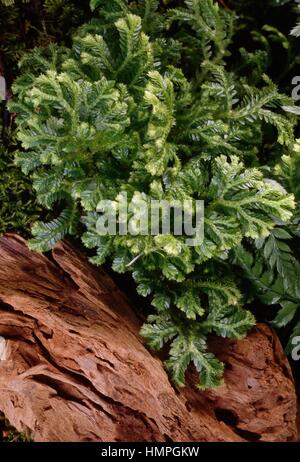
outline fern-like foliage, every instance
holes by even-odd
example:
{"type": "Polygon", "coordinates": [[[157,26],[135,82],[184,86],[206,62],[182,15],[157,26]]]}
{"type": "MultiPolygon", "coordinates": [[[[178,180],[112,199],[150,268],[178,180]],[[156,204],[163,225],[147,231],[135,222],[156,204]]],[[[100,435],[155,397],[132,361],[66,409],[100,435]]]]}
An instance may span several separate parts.
{"type": "Polygon", "coordinates": [[[0,140],[0,173],[1,177],[0,192],[0,234],[9,231],[20,231],[24,233],[27,228],[27,234],[30,234],[29,225],[38,218],[41,212],[41,208],[36,202],[31,183],[14,164],[13,159],[13,155],[10,147],[2,145],[0,140]]]}
{"type": "Polygon", "coordinates": [[[298,140],[295,144],[292,152],[288,155],[284,155],[281,160],[275,167],[275,175],[288,190],[294,192],[297,206],[291,219],[287,226],[279,222],[267,238],[256,239],[254,248],[250,251],[240,246],[234,250],[236,263],[244,270],[244,274],[251,283],[254,296],[266,305],[281,306],[272,324],[281,329],[289,324],[295,328],[290,330],[290,341],[287,347],[287,352],[291,352],[291,342],[299,328],[300,284],[300,267],[298,247],[300,214],[299,210],[300,190],[299,185],[300,149],[298,140]]]}
{"type": "MultiPolygon", "coordinates": [[[[1,3],[6,6],[9,6],[14,5],[15,1],[16,0],[1,0],[1,3]]],[[[22,0],[23,3],[27,3],[31,0],[22,0]]]]}
{"type": "MultiPolygon", "coordinates": [[[[235,16],[211,0],[187,0],[184,8],[168,9],[155,1],[92,1],[92,6],[100,15],[78,31],[71,49],[36,50],[21,62],[22,77],[14,84],[15,99],[9,106],[17,113],[18,137],[25,151],[17,153],[16,162],[26,174],[30,174],[41,206],[48,208],[59,206],[62,211],[59,217],[49,223],[40,223],[34,226],[31,247],[41,251],[47,250],[68,233],[80,233],[79,214],[86,229],[82,237],[85,246],[96,251],[92,262],[101,266],[108,259],[116,272],[132,272],[139,295],[149,297],[155,311],[141,331],[152,347],[158,349],[167,343],[170,347],[170,357],[166,364],[175,383],[182,387],[187,367],[191,362],[200,374],[199,388],[215,387],[222,382],[223,366],[207,349],[206,336],[211,333],[235,339],[242,338],[255,322],[253,315],[244,308],[243,296],[229,267],[229,253],[246,242],[273,239],[277,224],[292,220],[295,200],[276,180],[266,178],[259,167],[259,154],[265,146],[267,134],[281,156],[294,145],[295,116],[281,108],[292,104],[265,75],[257,87],[228,68],[226,60],[234,31],[235,16]],[[194,246],[186,246],[186,236],[179,236],[172,232],[155,235],[136,232],[103,235],[99,228],[104,213],[117,211],[119,223],[138,231],[139,212],[143,204],[149,204],[152,199],[174,202],[178,200],[203,200],[205,205],[204,240],[194,246]],[[126,193],[131,205],[131,214],[125,224],[119,210],[126,193]],[[110,201],[107,210],[99,210],[97,206],[102,199],[110,201]]],[[[283,273],[289,270],[277,260],[273,262],[283,273]]]]}

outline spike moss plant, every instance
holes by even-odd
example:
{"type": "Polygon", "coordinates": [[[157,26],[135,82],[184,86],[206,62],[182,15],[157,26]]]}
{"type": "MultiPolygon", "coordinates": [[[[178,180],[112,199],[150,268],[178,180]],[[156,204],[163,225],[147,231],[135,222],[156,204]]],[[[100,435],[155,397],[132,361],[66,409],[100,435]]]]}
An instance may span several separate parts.
{"type": "Polygon", "coordinates": [[[172,7],[172,2],[114,0],[110,1],[92,0],[91,5],[96,13],[93,21],[78,31],[71,49],[55,47],[35,50],[20,61],[22,75],[14,84],[15,97],[10,106],[17,113],[18,137],[24,149],[17,154],[16,162],[31,178],[40,204],[45,208],[58,210],[58,217],[49,223],[39,222],[32,227],[31,249],[45,252],[65,236],[82,234],[83,245],[96,251],[92,261],[98,266],[109,260],[114,270],[121,273],[131,271],[140,295],[149,297],[154,310],[141,330],[151,348],[158,350],[167,344],[170,350],[166,366],[175,385],[183,386],[188,365],[193,364],[199,374],[199,388],[204,389],[217,386],[222,382],[224,365],[207,349],[207,336],[212,333],[234,339],[241,339],[255,323],[255,318],[245,307],[245,296],[235,272],[233,260],[243,244],[255,248],[255,242],[269,240],[278,235],[276,225],[287,223],[292,219],[296,199],[272,176],[260,169],[262,153],[271,145],[278,159],[293,152],[295,119],[290,98],[281,94],[266,74],[252,82],[251,75],[242,77],[230,61],[230,47],[234,39],[236,20],[234,13],[212,0],[186,0],[181,7],[172,7]],[[109,200],[116,210],[125,192],[137,211],[141,203],[154,199],[172,202],[180,200],[204,200],[204,240],[194,247],[185,246],[185,235],[102,235],[97,224],[101,215],[97,207],[101,200],[109,200]]]}

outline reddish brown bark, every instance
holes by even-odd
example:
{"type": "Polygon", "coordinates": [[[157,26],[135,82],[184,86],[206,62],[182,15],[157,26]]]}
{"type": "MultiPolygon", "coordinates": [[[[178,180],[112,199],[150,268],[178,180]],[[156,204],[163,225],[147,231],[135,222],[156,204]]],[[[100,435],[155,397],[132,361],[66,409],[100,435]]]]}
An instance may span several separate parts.
{"type": "Polygon", "coordinates": [[[210,348],[226,363],[225,384],[215,390],[200,393],[195,386],[196,377],[191,372],[188,376],[186,388],[178,392],[171,385],[160,360],[148,351],[138,334],[141,322],[124,296],[104,272],[89,265],[84,257],[67,242],[59,243],[53,251],[53,261],[46,257],[29,251],[24,240],[14,235],[6,235],[0,241],[0,334],[4,339],[0,344],[0,409],[19,431],[29,431],[35,441],[287,441],[297,439],[296,420],[296,395],[291,371],[275,333],[266,325],[258,325],[246,339],[239,342],[211,339],[210,348]]]}

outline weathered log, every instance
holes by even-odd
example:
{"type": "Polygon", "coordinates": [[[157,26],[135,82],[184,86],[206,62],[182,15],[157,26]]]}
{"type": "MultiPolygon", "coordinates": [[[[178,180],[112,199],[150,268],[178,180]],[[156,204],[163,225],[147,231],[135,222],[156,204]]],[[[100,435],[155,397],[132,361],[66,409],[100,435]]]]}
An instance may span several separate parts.
{"type": "Polygon", "coordinates": [[[297,437],[296,421],[297,407],[295,388],[289,365],[275,333],[266,325],[258,325],[246,339],[238,342],[211,338],[210,347],[226,365],[225,384],[215,390],[201,392],[196,389],[196,375],[191,371],[188,375],[186,388],[179,391],[173,388],[160,360],[150,353],[138,334],[141,322],[130,304],[107,274],[89,264],[83,255],[66,242],[58,244],[50,257],[29,251],[24,240],[16,235],[6,235],[0,241],[0,334],[3,338],[0,348],[0,409],[18,431],[29,431],[34,441],[259,441],[294,441],[297,437]]]}

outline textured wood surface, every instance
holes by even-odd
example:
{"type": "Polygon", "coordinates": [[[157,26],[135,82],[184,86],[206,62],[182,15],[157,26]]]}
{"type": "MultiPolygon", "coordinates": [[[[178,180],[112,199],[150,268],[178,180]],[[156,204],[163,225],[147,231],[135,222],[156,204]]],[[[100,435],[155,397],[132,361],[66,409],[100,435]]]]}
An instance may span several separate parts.
{"type": "Polygon", "coordinates": [[[58,243],[52,254],[52,258],[29,251],[24,240],[16,235],[6,235],[0,241],[0,378],[0,410],[19,431],[27,431],[35,441],[281,441],[291,441],[297,438],[296,420],[297,406],[294,383],[289,366],[275,333],[266,325],[258,325],[247,338],[239,342],[211,338],[209,347],[226,363],[225,384],[215,390],[200,393],[195,387],[196,377],[191,370],[187,378],[187,387],[179,391],[173,388],[160,360],[147,349],[139,335],[140,321],[126,298],[104,272],[91,266],[84,257],[67,242],[58,243]]]}

